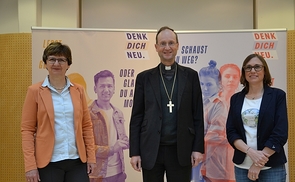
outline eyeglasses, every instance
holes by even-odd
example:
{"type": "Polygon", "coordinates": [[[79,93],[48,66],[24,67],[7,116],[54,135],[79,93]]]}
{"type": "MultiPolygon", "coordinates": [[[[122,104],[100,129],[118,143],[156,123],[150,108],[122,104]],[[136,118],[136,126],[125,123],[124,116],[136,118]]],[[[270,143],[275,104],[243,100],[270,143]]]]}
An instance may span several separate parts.
{"type": "Polygon", "coordinates": [[[64,64],[68,61],[67,60],[66,58],[62,58],[48,57],[47,62],[50,64],[55,64],[56,62],[56,61],[60,64],[64,64]]]}
{"type": "Polygon", "coordinates": [[[263,67],[264,69],[264,66],[262,65],[257,65],[251,66],[249,65],[242,68],[247,72],[251,72],[253,67],[255,71],[258,72],[262,70],[263,67]]]}
{"type": "Polygon", "coordinates": [[[158,44],[161,48],[163,48],[167,46],[168,45],[170,47],[174,47],[177,43],[171,41],[171,42],[166,43],[168,42],[162,42],[158,44]]]}

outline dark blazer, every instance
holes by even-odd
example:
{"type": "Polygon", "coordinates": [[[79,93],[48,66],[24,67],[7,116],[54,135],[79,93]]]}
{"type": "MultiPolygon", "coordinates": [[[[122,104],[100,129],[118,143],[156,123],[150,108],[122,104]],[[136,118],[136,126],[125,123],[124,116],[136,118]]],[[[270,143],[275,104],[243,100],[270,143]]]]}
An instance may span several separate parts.
{"type": "MultiPolygon", "coordinates": [[[[130,150],[129,148],[130,156],[141,156],[141,164],[143,168],[150,169],[154,166],[157,156],[160,143],[162,121],[160,85],[160,78],[159,65],[156,67],[142,72],[137,75],[134,96],[132,113],[130,123],[130,150]]],[[[191,165],[191,157],[192,151],[204,153],[204,132],[203,109],[202,97],[198,74],[197,72],[190,68],[184,67],[177,64],[177,79],[178,85],[177,106],[177,152],[180,165],[184,166],[191,165]]]]}
{"type": "MultiPolygon", "coordinates": [[[[287,162],[286,156],[283,147],[287,141],[288,135],[288,120],[287,116],[286,95],[284,91],[280,89],[267,86],[264,86],[264,93],[263,95],[259,113],[257,131],[257,150],[262,150],[265,146],[275,151],[275,152],[269,159],[265,166],[273,167],[279,165],[281,165],[287,162]]],[[[245,131],[243,126],[243,122],[241,116],[241,111],[246,93],[245,88],[240,92],[235,94],[231,97],[230,108],[227,121],[226,128],[227,137],[229,142],[235,150],[233,159],[233,163],[240,164],[244,161],[246,154],[236,149],[233,144],[235,140],[242,139],[246,143],[245,131]]]]}

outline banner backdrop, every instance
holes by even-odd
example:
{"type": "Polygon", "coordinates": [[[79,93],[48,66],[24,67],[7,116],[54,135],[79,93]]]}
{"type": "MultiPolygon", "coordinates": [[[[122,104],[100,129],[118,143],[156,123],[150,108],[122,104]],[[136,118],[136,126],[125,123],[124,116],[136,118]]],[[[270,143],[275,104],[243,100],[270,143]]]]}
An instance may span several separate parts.
{"type": "MultiPolygon", "coordinates": [[[[33,83],[41,81],[45,78],[48,73],[44,66],[42,59],[43,50],[50,43],[56,41],[66,44],[71,48],[72,52],[73,63],[67,73],[68,77],[74,82],[76,82],[84,86],[87,94],[89,106],[97,97],[94,88],[94,75],[103,70],[107,70],[113,73],[115,78],[115,92],[111,100],[112,104],[123,112],[125,120],[124,124],[127,136],[129,135],[129,122],[133,101],[133,97],[136,75],[143,70],[157,66],[160,61],[155,50],[155,42],[156,30],[113,30],[91,29],[57,29],[32,27],[32,79],[33,83]]],[[[286,30],[238,30],[236,31],[178,31],[179,43],[179,48],[176,60],[179,64],[192,68],[198,71],[202,68],[207,66],[210,60],[216,61],[216,67],[222,72],[226,73],[225,68],[230,67],[231,69],[227,74],[222,81],[235,82],[237,86],[228,86],[236,92],[242,88],[239,82],[239,70],[234,71],[237,66],[240,70],[243,61],[250,53],[257,53],[263,56],[267,62],[274,81],[273,86],[278,87],[286,91],[286,30]]],[[[134,182],[141,181],[141,174],[133,170],[130,165],[129,150],[124,150],[125,169],[127,176],[126,182],[134,182]]],[[[224,83],[221,89],[226,90],[226,83],[224,83]]],[[[200,181],[195,176],[191,181],[200,181]]]]}

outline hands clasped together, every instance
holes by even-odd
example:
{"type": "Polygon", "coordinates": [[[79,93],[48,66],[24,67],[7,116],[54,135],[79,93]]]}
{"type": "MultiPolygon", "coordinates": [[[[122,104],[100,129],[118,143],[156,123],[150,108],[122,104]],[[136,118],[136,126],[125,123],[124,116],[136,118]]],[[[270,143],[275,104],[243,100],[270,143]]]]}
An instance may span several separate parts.
{"type": "Polygon", "coordinates": [[[262,167],[268,162],[270,155],[262,151],[260,151],[250,148],[247,153],[247,154],[251,159],[253,162],[253,163],[249,169],[248,172],[248,178],[253,181],[255,181],[257,180],[262,167]]]}

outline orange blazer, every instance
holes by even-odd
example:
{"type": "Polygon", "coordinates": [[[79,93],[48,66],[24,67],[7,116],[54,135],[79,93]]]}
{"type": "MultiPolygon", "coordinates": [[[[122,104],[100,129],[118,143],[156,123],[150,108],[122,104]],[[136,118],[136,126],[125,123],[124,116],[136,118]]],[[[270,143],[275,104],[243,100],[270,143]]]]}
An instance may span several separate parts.
{"type": "MultiPolygon", "coordinates": [[[[55,122],[54,119],[54,111],[51,93],[49,88],[41,86],[43,82],[40,82],[29,86],[22,110],[21,132],[22,136],[22,147],[24,156],[25,168],[26,172],[34,169],[46,167],[51,159],[53,151],[55,138],[54,127],[55,122]]],[[[83,87],[77,84],[75,84],[69,87],[74,111],[74,124],[76,140],[76,144],[81,161],[91,163],[96,163],[94,145],[94,141],[92,125],[83,87]]]]}

